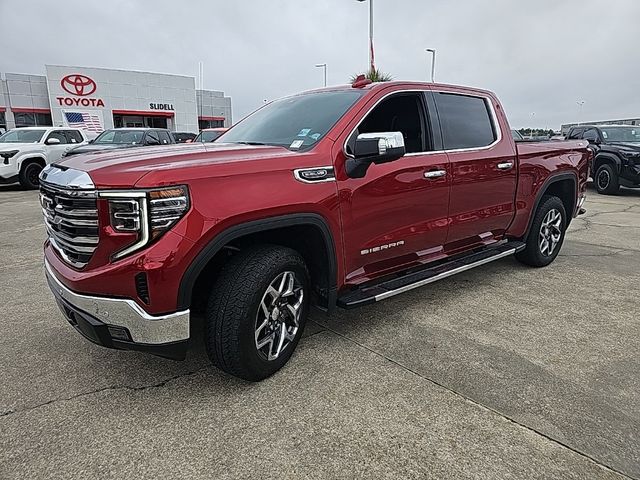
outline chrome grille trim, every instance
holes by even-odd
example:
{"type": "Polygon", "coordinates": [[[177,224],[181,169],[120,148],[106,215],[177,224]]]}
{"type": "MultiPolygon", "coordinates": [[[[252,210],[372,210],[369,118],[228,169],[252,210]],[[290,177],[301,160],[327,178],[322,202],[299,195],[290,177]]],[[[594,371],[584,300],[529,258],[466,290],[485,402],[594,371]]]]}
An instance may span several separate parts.
{"type": "Polygon", "coordinates": [[[83,187],[94,186],[86,173],[49,165],[42,173],[40,180],[40,201],[47,233],[52,246],[65,262],[77,268],[83,268],[90,260],[98,245],[99,239],[99,229],[97,203],[98,196],[95,189],[80,189],[83,187]],[[51,182],[58,180],[81,179],[80,186],[55,184],[51,182]]]}

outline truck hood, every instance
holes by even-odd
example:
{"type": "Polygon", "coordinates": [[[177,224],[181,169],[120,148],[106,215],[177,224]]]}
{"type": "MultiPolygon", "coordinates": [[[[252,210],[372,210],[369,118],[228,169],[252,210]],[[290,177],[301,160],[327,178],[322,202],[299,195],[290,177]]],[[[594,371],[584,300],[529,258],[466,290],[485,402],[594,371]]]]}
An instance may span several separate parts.
{"type": "Polygon", "coordinates": [[[609,142],[608,145],[612,145],[618,147],[623,150],[625,151],[636,152],[640,152],[640,143],[628,142],[609,142]]]}
{"type": "MultiPolygon", "coordinates": [[[[161,173],[163,177],[185,178],[188,169],[198,169],[215,165],[228,165],[235,171],[234,165],[254,160],[261,160],[299,155],[283,147],[269,146],[255,146],[221,143],[197,144],[193,143],[167,146],[127,148],[108,152],[83,154],[64,157],[58,165],[88,173],[97,188],[131,188],[143,177],[150,172],[161,173]],[[175,171],[175,175],[167,175],[170,171],[175,171]]],[[[220,172],[220,175],[228,174],[233,172],[220,172]]]]}
{"type": "Polygon", "coordinates": [[[67,152],[67,156],[85,153],[90,153],[108,151],[119,149],[131,148],[140,147],[132,144],[86,144],[73,148],[67,152]]]}
{"type": "Polygon", "coordinates": [[[41,143],[35,143],[0,143],[0,152],[19,150],[17,151],[31,150],[35,150],[43,147],[41,143]]]}

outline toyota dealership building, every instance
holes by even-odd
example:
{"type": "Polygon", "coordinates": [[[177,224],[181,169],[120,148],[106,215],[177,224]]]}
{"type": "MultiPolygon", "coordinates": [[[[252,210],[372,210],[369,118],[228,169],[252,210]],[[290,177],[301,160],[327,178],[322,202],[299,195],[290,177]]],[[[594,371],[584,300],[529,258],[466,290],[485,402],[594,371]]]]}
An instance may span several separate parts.
{"type": "Polygon", "coordinates": [[[116,127],[146,127],[167,128],[174,131],[198,132],[202,128],[230,126],[232,121],[231,98],[220,91],[196,90],[194,77],[144,72],[71,66],[46,65],[46,76],[10,73],[0,74],[0,132],[14,127],[35,126],[78,126],[95,132],[116,127]]]}

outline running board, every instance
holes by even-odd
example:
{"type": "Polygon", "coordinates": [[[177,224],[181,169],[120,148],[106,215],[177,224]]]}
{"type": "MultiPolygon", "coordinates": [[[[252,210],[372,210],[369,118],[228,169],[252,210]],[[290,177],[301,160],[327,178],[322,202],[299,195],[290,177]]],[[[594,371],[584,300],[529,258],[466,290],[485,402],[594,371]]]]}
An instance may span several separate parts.
{"type": "Polygon", "coordinates": [[[512,241],[461,257],[436,266],[423,269],[349,292],[339,298],[337,303],[339,307],[348,309],[377,302],[399,294],[443,279],[479,266],[514,254],[522,250],[526,247],[525,243],[517,241],[512,241]]]}

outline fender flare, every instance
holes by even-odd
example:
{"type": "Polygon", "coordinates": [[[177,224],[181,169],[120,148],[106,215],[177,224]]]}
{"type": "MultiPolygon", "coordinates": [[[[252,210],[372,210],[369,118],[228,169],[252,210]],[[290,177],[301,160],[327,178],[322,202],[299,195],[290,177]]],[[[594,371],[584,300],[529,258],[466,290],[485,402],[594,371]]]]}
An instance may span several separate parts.
{"type": "Polygon", "coordinates": [[[329,309],[331,310],[336,303],[337,293],[337,263],[334,239],[328,224],[322,215],[314,213],[301,213],[270,217],[263,219],[251,221],[229,227],[217,235],[206,245],[199,252],[184,273],[180,282],[177,301],[177,310],[184,310],[190,307],[191,295],[198,277],[212,258],[226,245],[230,242],[244,236],[256,233],[285,227],[309,225],[317,227],[323,238],[327,251],[329,275],[328,294],[329,309]]]}
{"type": "Polygon", "coordinates": [[[600,159],[606,159],[603,163],[610,163],[606,161],[609,160],[614,164],[619,175],[622,167],[622,159],[617,155],[613,153],[600,153],[593,157],[593,165],[594,167],[591,173],[593,177],[597,170],[596,165],[598,165],[600,159]]]}
{"type": "MultiPolygon", "coordinates": [[[[528,238],[536,212],[543,197],[551,185],[568,179],[573,182],[575,195],[574,202],[574,209],[577,197],[578,181],[576,172],[562,172],[560,173],[552,174],[547,178],[537,193],[536,198],[530,213],[526,231],[523,238],[528,238]]],[[[568,212],[567,228],[573,217],[573,212],[568,212]]]]}
{"type": "Polygon", "coordinates": [[[16,163],[16,165],[18,172],[22,172],[22,167],[24,163],[32,160],[36,160],[42,163],[43,167],[47,165],[47,161],[45,157],[39,154],[33,154],[25,153],[16,163]]]}

